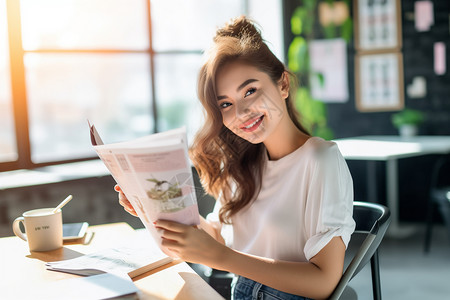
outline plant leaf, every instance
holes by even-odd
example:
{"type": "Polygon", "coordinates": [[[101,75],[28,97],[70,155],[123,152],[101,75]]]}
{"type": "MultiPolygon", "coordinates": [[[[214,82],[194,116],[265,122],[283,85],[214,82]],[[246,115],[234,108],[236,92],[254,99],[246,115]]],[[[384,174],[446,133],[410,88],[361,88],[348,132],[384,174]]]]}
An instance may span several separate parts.
{"type": "Polygon", "coordinates": [[[341,30],[341,35],[344,40],[348,43],[351,41],[353,33],[353,22],[351,18],[347,18],[342,25],[341,30]]]}
{"type": "Polygon", "coordinates": [[[288,61],[289,61],[288,65],[289,69],[293,72],[299,72],[300,70],[304,70],[304,68],[306,64],[307,46],[305,41],[303,37],[299,36],[296,36],[290,45],[288,51],[288,61]]]}
{"type": "Polygon", "coordinates": [[[301,7],[298,7],[294,12],[292,15],[291,20],[291,30],[294,35],[300,35],[302,32],[303,23],[302,20],[302,15],[304,15],[304,12],[301,12],[305,9],[301,7]]]}

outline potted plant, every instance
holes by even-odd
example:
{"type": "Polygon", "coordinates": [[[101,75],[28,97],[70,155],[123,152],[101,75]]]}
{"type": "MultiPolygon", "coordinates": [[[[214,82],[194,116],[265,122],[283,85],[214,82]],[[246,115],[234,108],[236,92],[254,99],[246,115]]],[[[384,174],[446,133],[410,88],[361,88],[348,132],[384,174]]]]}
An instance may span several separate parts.
{"type": "Polygon", "coordinates": [[[410,109],[405,109],[399,112],[392,115],[392,122],[395,127],[398,128],[400,135],[407,137],[416,135],[418,130],[418,126],[424,121],[424,115],[421,111],[410,109]]]}
{"type": "Polygon", "coordinates": [[[335,3],[343,4],[348,7],[350,6],[350,1],[346,1],[330,0],[302,0],[292,13],[291,20],[291,32],[293,35],[293,39],[288,48],[288,66],[290,71],[294,72],[301,83],[296,92],[295,104],[301,115],[302,124],[312,135],[319,136],[327,140],[333,139],[334,133],[327,123],[327,104],[319,99],[316,99],[312,96],[310,82],[311,78],[316,78],[321,85],[323,86],[325,79],[322,73],[313,73],[310,67],[310,60],[309,45],[312,40],[323,39],[331,39],[342,38],[348,43],[352,43],[353,22],[350,16],[344,14],[344,18],[337,21],[333,18],[328,18],[325,23],[313,16],[318,16],[319,6],[325,1],[328,5],[331,12],[335,3]]]}

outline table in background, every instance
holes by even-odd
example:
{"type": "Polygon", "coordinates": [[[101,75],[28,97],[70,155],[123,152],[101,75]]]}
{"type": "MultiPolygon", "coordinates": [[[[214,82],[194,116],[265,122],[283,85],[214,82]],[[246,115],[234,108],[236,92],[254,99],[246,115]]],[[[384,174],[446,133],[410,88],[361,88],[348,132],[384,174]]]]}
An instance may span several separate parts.
{"type": "MultiPolygon", "coordinates": [[[[392,221],[388,232],[391,236],[402,237],[411,234],[411,229],[399,226],[398,174],[398,159],[431,154],[445,154],[450,152],[450,136],[415,136],[411,137],[389,136],[361,136],[334,140],[337,144],[344,158],[348,160],[364,160],[369,162],[368,167],[368,180],[373,182],[375,178],[375,167],[370,161],[386,161],[386,193],[387,205],[390,209],[392,214],[392,221]]],[[[368,194],[374,195],[375,184],[368,184],[369,189],[368,194]]],[[[368,199],[372,201],[376,199],[368,199]]]]}
{"type": "MultiPolygon", "coordinates": [[[[49,261],[55,261],[73,258],[102,249],[116,246],[120,240],[125,240],[136,234],[132,227],[125,223],[116,223],[89,227],[88,231],[94,234],[89,244],[75,244],[65,243],[63,248],[57,250],[45,252],[29,252],[27,243],[17,237],[0,238],[0,299],[20,299],[21,291],[33,289],[53,281],[79,277],[79,276],[65,273],[46,270],[45,263],[49,261]]],[[[138,299],[200,299],[209,300],[224,299],[184,262],[175,261],[132,279],[139,290],[138,299]]]]}

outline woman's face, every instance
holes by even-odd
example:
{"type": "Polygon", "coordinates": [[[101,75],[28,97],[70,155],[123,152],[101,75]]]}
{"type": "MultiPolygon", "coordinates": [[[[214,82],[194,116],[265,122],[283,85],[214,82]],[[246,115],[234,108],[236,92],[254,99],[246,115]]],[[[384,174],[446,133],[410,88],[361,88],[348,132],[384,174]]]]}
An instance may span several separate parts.
{"type": "Polygon", "coordinates": [[[288,79],[285,74],[279,84],[274,84],[270,77],[265,73],[250,65],[235,61],[224,65],[219,71],[216,76],[216,85],[218,98],[217,103],[222,114],[224,125],[234,133],[244,139],[255,144],[263,142],[274,133],[279,126],[282,119],[288,117],[284,99],[288,98],[288,84],[282,84],[288,79]]]}

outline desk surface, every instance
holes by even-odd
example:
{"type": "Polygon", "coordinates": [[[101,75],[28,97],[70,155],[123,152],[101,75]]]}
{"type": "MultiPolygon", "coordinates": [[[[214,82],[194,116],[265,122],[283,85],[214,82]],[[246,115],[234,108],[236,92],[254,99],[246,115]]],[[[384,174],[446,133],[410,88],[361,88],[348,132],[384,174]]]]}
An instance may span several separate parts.
{"type": "MultiPolygon", "coordinates": [[[[128,238],[136,233],[127,223],[117,223],[90,227],[88,231],[94,233],[93,237],[88,245],[80,244],[65,244],[63,248],[47,252],[30,252],[26,242],[16,237],[0,238],[0,299],[22,299],[21,294],[50,282],[70,278],[74,278],[79,276],[60,272],[48,271],[45,267],[45,262],[69,259],[105,248],[114,247],[119,240],[128,238]]],[[[176,261],[148,272],[133,279],[134,283],[139,289],[139,299],[202,299],[209,300],[224,299],[184,262],[176,261]]]]}
{"type": "Polygon", "coordinates": [[[334,140],[337,144],[342,154],[346,159],[355,160],[385,160],[410,157],[431,154],[441,154],[450,152],[450,136],[415,136],[406,138],[398,136],[362,136],[358,137],[338,139],[334,140]]]}

